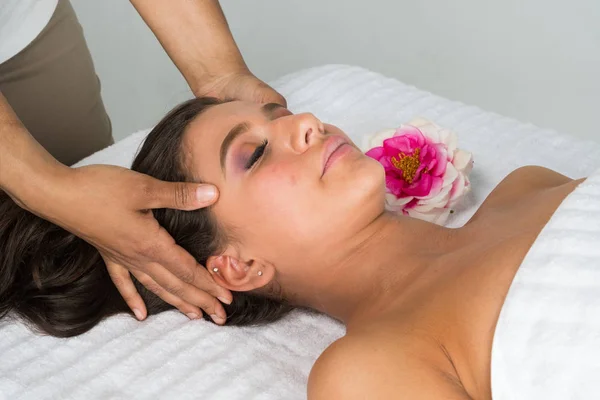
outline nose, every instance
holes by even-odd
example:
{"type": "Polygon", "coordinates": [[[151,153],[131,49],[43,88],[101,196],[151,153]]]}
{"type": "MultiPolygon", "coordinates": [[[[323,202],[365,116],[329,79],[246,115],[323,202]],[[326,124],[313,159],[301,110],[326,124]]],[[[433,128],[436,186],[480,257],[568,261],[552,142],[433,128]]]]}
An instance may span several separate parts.
{"type": "Polygon", "coordinates": [[[320,140],[319,138],[324,134],[324,127],[322,122],[315,116],[311,113],[304,113],[302,114],[297,114],[291,117],[290,124],[291,135],[290,136],[290,145],[293,150],[298,153],[302,153],[320,140]]]}

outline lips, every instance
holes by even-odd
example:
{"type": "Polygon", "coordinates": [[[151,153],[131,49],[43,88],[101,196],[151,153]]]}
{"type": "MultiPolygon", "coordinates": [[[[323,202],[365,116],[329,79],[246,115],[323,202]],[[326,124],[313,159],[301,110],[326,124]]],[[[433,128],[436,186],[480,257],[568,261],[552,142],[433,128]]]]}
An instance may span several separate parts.
{"type": "Polygon", "coordinates": [[[327,138],[323,145],[322,166],[322,177],[328,167],[328,162],[334,152],[340,148],[343,144],[349,144],[346,138],[338,135],[334,135],[327,138]]]}

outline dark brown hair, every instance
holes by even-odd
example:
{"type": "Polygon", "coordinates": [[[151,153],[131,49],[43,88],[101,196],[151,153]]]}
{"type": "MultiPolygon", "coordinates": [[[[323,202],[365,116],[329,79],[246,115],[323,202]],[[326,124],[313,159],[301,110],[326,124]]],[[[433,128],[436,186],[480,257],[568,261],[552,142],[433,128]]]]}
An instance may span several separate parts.
{"type": "MultiPolygon", "coordinates": [[[[132,313],[112,282],[102,259],[97,250],[85,241],[63,229],[19,207],[4,193],[0,190],[0,318],[14,313],[37,331],[60,337],[70,337],[86,332],[106,317],[119,313],[132,313]]],[[[182,148],[184,131],[193,119],[210,107],[221,104],[219,100],[212,98],[195,98],[178,106],[160,121],[147,137],[132,165],[132,169],[164,181],[182,182],[191,181],[191,176],[186,170],[182,148]]],[[[153,209],[154,217],[173,237],[177,243],[190,253],[201,265],[205,265],[208,257],[219,253],[227,235],[219,226],[209,208],[195,211],[183,211],[168,209],[153,209]]],[[[252,325],[275,321],[292,309],[285,301],[248,292],[234,292],[232,305],[224,305],[228,316],[227,325],[252,325]]],[[[159,313],[173,308],[133,279],[135,284],[146,305],[149,315],[159,313]]]]}

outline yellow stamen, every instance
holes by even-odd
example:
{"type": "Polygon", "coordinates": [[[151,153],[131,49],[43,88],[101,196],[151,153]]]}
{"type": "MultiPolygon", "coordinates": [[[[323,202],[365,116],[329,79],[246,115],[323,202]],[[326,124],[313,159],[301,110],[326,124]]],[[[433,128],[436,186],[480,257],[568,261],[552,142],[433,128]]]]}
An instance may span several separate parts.
{"type": "MultiPolygon", "coordinates": [[[[419,158],[421,149],[417,148],[412,155],[409,156],[402,152],[400,152],[398,156],[400,158],[392,157],[391,160],[393,166],[402,171],[403,178],[408,184],[412,183],[414,179],[418,169],[420,166],[420,158],[419,158]]],[[[424,172],[425,173],[429,172],[426,169],[424,172]]]]}

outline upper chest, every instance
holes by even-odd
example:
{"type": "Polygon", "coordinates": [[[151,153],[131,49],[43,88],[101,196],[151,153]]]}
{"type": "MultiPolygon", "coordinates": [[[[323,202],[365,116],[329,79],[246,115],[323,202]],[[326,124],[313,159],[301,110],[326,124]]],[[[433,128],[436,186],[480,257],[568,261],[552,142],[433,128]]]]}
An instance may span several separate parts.
{"type": "Polygon", "coordinates": [[[490,195],[489,202],[483,205],[471,221],[472,225],[464,227],[472,230],[473,246],[466,248],[463,254],[458,254],[448,267],[448,273],[436,281],[434,287],[442,294],[429,305],[425,306],[424,318],[435,331],[437,336],[447,350],[454,371],[467,391],[476,398],[491,398],[491,361],[494,332],[505,300],[515,275],[536,238],[564,198],[579,184],[573,181],[554,186],[541,187],[525,191],[518,177],[494,198],[490,195]]]}
{"type": "Polygon", "coordinates": [[[503,191],[492,193],[464,229],[470,230],[471,243],[447,259],[447,264],[439,268],[429,284],[412,300],[410,305],[398,311],[398,318],[391,318],[381,327],[390,333],[412,331],[417,333],[420,350],[438,367],[457,379],[471,396],[478,399],[491,399],[491,352],[494,333],[501,309],[513,279],[526,254],[541,230],[561,202],[575,187],[574,183],[529,190],[526,195],[516,179],[511,185],[504,185],[503,191]]]}

